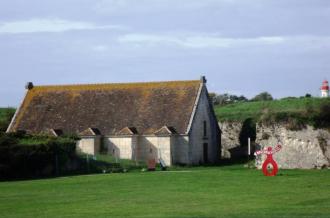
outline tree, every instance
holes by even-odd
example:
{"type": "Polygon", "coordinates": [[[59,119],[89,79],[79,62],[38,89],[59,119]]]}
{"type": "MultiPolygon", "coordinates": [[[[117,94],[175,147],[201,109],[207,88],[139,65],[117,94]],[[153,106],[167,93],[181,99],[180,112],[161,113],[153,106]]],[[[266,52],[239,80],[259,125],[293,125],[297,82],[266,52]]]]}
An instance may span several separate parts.
{"type": "Polygon", "coordinates": [[[239,96],[237,100],[240,102],[244,101],[248,101],[248,100],[245,96],[241,95],[242,96],[239,96]]]}
{"type": "Polygon", "coordinates": [[[213,92],[211,96],[211,94],[209,94],[212,101],[214,105],[224,105],[237,102],[241,102],[248,101],[248,99],[244,96],[243,95],[239,96],[233,95],[227,93],[216,95],[218,94],[213,95],[213,92]]]}
{"type": "Polygon", "coordinates": [[[307,93],[305,96],[305,98],[311,98],[313,96],[311,94],[307,93]]]}
{"type": "Polygon", "coordinates": [[[253,98],[252,97],[251,101],[269,101],[273,100],[273,98],[271,94],[267,92],[263,92],[257,95],[253,98]]]}
{"type": "Polygon", "coordinates": [[[217,95],[215,99],[216,99],[215,102],[216,105],[224,105],[228,103],[229,101],[229,95],[227,93],[223,94],[217,95]]]}
{"type": "Polygon", "coordinates": [[[217,94],[212,92],[210,92],[209,95],[210,102],[211,100],[213,103],[214,105],[216,101],[216,98],[217,94]]]}

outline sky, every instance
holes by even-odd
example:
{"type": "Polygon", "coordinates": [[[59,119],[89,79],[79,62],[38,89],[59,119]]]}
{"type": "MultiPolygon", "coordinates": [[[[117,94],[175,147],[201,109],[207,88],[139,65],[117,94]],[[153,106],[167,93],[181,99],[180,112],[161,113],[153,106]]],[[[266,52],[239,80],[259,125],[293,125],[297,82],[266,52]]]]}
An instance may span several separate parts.
{"type": "Polygon", "coordinates": [[[250,98],[264,91],[268,91],[276,98],[291,96],[300,96],[310,93],[315,96],[319,95],[322,81],[330,78],[330,0],[324,0],[55,0],[12,0],[0,2],[0,107],[18,106],[25,95],[25,83],[31,81],[36,85],[97,83],[137,82],[146,81],[191,80],[199,79],[201,75],[206,76],[209,91],[219,93],[228,93],[245,96],[250,98]]]}

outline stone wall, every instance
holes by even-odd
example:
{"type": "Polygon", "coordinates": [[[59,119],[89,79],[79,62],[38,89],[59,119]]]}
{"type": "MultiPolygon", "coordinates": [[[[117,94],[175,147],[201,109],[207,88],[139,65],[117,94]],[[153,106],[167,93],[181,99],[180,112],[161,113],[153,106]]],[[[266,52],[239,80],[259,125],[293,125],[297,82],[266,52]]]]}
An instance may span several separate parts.
{"type": "MultiPolygon", "coordinates": [[[[257,136],[256,143],[260,145],[260,148],[277,145],[279,142],[282,146],[282,150],[275,154],[274,158],[277,162],[280,168],[291,169],[298,168],[303,169],[322,168],[330,166],[330,134],[328,130],[320,129],[317,130],[310,126],[304,129],[296,131],[287,130],[282,124],[278,124],[270,126],[257,125],[257,136]]],[[[256,164],[258,168],[260,168],[265,157],[265,154],[261,157],[257,158],[256,164]]]]}
{"type": "Polygon", "coordinates": [[[165,164],[169,166],[172,164],[171,149],[171,137],[169,136],[144,136],[146,137],[141,136],[140,138],[139,136],[138,149],[139,147],[138,155],[138,159],[141,160],[145,160],[154,159],[158,162],[160,158],[164,160],[165,164]]]}
{"type": "Polygon", "coordinates": [[[239,139],[243,124],[242,122],[222,122],[218,124],[222,132],[221,137],[221,158],[224,159],[229,159],[234,157],[235,155],[235,151],[240,149],[240,141],[239,139]]]}
{"type": "Polygon", "coordinates": [[[109,154],[122,159],[128,159],[142,161],[146,161],[150,159],[154,159],[158,162],[160,158],[164,160],[165,164],[169,166],[173,164],[188,164],[188,148],[189,143],[188,136],[181,136],[177,135],[167,136],[151,136],[132,136],[104,137],[103,143],[109,154]]]}
{"type": "Polygon", "coordinates": [[[172,138],[172,145],[173,145],[171,149],[172,149],[172,163],[175,164],[182,165],[189,164],[189,158],[188,154],[189,148],[189,137],[187,136],[176,136],[172,138]]]}
{"type": "Polygon", "coordinates": [[[77,143],[77,151],[80,152],[88,154],[94,155],[98,153],[99,153],[100,149],[101,141],[101,137],[99,136],[92,136],[90,137],[82,137],[77,143]]]}
{"type": "Polygon", "coordinates": [[[105,137],[103,141],[106,148],[107,148],[108,154],[112,155],[115,157],[122,159],[130,159],[135,160],[136,156],[134,151],[137,144],[136,141],[136,136],[129,136],[125,137],[124,136],[120,137],[105,137]]]}

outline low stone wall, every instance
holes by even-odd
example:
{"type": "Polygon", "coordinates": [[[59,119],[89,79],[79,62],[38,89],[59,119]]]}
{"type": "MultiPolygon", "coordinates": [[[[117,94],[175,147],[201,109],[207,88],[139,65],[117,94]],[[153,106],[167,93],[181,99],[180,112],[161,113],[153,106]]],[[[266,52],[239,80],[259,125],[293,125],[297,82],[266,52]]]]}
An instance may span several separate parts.
{"type": "MultiPolygon", "coordinates": [[[[279,142],[282,146],[282,150],[275,154],[274,157],[280,168],[291,169],[299,168],[300,169],[325,168],[330,166],[330,134],[328,130],[320,129],[315,129],[309,125],[307,128],[297,131],[293,131],[286,129],[284,125],[277,124],[271,126],[257,125],[257,137],[256,142],[261,148],[271,146],[275,147],[279,142]]],[[[258,157],[256,161],[256,166],[260,168],[266,155],[261,156],[263,157],[258,157]]]]}

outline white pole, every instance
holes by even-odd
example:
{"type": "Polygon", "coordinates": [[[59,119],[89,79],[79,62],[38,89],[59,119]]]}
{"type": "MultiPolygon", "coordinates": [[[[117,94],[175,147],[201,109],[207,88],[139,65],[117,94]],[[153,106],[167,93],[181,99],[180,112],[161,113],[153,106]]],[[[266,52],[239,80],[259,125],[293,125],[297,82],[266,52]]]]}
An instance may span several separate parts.
{"type": "Polygon", "coordinates": [[[251,152],[251,140],[252,139],[248,138],[248,156],[250,156],[251,152]]]}

